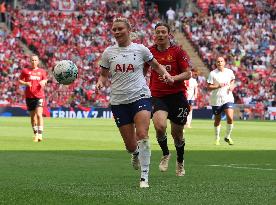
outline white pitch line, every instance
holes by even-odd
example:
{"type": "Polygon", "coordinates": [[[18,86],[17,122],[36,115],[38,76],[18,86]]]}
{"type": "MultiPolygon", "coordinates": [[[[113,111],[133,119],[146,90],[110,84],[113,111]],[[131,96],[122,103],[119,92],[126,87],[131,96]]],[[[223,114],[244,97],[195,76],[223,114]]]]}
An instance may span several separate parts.
{"type": "Polygon", "coordinates": [[[265,168],[251,167],[244,167],[238,166],[224,165],[217,165],[213,164],[215,165],[208,165],[206,166],[217,167],[225,167],[230,168],[245,169],[259,170],[270,171],[276,171],[276,169],[269,168],[265,168]]]}
{"type": "MultiPolygon", "coordinates": [[[[243,164],[245,166],[259,166],[260,164],[243,164]]],[[[242,164],[230,164],[229,165],[233,166],[231,165],[235,166],[238,165],[238,166],[242,164]]],[[[272,165],[267,163],[266,164],[262,164],[263,165],[268,166],[272,165]]]]}

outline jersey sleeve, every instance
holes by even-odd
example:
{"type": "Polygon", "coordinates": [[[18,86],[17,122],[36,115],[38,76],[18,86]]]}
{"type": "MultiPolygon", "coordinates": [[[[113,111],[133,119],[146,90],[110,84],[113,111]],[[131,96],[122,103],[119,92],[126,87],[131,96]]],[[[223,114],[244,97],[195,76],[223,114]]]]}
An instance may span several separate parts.
{"type": "Polygon", "coordinates": [[[110,64],[108,56],[108,53],[107,48],[103,53],[99,62],[99,66],[103,68],[109,69],[110,68],[110,64]]]}
{"type": "Polygon", "coordinates": [[[47,71],[46,73],[45,69],[42,75],[42,80],[47,80],[47,71]]]}
{"type": "Polygon", "coordinates": [[[212,72],[210,72],[208,78],[207,79],[207,83],[211,84],[215,84],[214,83],[212,72]]]}
{"type": "Polygon", "coordinates": [[[188,55],[184,50],[179,48],[179,50],[177,52],[177,61],[179,66],[181,67],[183,71],[187,71],[190,66],[191,68],[191,63],[190,59],[188,55]]]}
{"type": "Polygon", "coordinates": [[[24,81],[26,76],[25,71],[24,69],[23,69],[19,77],[19,79],[24,81]]]}
{"type": "Polygon", "coordinates": [[[235,76],[233,71],[231,69],[231,81],[235,80],[235,76]]]}
{"type": "Polygon", "coordinates": [[[151,52],[148,48],[141,44],[141,46],[143,57],[144,62],[148,62],[152,60],[153,58],[153,56],[151,52]]]}

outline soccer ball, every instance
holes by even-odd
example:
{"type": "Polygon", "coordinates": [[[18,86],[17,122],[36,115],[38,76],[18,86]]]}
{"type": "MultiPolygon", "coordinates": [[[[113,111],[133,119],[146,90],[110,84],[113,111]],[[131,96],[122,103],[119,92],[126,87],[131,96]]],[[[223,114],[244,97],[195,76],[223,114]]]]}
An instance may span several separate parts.
{"type": "Polygon", "coordinates": [[[52,71],[53,75],[57,81],[59,83],[64,85],[68,85],[72,83],[77,78],[78,74],[78,69],[77,67],[72,61],[68,60],[64,60],[57,62],[57,63],[53,69],[52,71]]]}

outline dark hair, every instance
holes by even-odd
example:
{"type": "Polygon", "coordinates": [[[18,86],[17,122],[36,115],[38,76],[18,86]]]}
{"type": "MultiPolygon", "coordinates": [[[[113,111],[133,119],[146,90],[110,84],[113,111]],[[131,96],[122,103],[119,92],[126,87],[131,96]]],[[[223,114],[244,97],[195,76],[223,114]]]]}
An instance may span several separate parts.
{"type": "Polygon", "coordinates": [[[156,24],[155,29],[155,30],[160,26],[164,26],[168,29],[168,33],[170,33],[170,28],[169,24],[162,22],[160,22],[156,24]]]}

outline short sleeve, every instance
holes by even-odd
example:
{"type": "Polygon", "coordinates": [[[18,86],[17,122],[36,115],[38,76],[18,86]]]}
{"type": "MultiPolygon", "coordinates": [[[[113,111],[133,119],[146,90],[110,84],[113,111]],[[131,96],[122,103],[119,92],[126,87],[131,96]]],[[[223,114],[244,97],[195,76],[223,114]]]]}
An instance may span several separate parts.
{"type": "Polygon", "coordinates": [[[47,72],[44,70],[42,77],[42,80],[46,80],[47,78],[47,72]]]}
{"type": "Polygon", "coordinates": [[[191,67],[191,63],[190,58],[186,52],[182,49],[179,48],[178,52],[177,53],[177,61],[179,66],[185,71],[189,70],[188,69],[188,67],[191,67]]]}
{"type": "Polygon", "coordinates": [[[212,84],[214,84],[212,72],[210,72],[208,78],[207,79],[207,83],[212,84]]]}
{"type": "Polygon", "coordinates": [[[20,80],[25,80],[26,75],[25,74],[25,70],[22,70],[22,71],[19,77],[20,80]]]}
{"type": "Polygon", "coordinates": [[[144,62],[148,62],[152,60],[153,59],[153,55],[152,54],[148,48],[141,44],[142,53],[144,62]]]}
{"type": "Polygon", "coordinates": [[[107,48],[103,53],[99,62],[99,66],[104,68],[109,69],[110,68],[110,64],[108,56],[108,53],[107,48]]]}
{"type": "Polygon", "coordinates": [[[234,80],[235,80],[235,76],[233,71],[231,69],[231,81],[234,80]]]}

